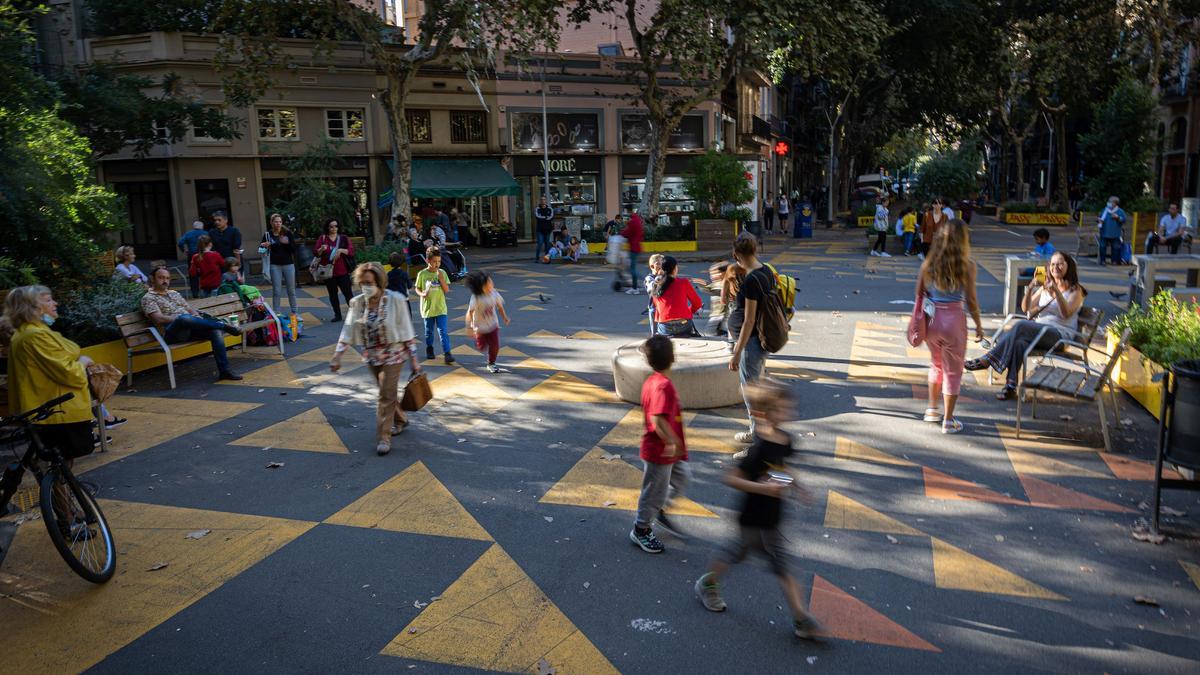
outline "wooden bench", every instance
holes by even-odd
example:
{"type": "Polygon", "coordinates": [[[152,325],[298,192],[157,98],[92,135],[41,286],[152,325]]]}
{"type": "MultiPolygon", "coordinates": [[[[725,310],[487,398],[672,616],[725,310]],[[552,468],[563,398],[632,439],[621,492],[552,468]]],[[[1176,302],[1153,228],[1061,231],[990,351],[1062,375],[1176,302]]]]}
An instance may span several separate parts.
{"type": "MultiPolygon", "coordinates": [[[[167,343],[158,327],[140,311],[115,316],[127,349],[128,364],[127,373],[127,386],[132,386],[134,355],[160,350],[164,352],[171,388],[176,388],[173,360],[172,347],[167,343]]],[[[240,328],[245,332],[273,324],[279,336],[278,347],[281,355],[285,355],[282,326],[270,305],[264,305],[268,317],[258,321],[249,321],[247,310],[236,292],[187,301],[192,309],[220,319],[233,314],[237,314],[240,328]]],[[[176,348],[204,343],[209,340],[196,340],[185,343],[174,344],[176,348]]],[[[243,334],[241,348],[245,353],[246,341],[243,334]]]]}

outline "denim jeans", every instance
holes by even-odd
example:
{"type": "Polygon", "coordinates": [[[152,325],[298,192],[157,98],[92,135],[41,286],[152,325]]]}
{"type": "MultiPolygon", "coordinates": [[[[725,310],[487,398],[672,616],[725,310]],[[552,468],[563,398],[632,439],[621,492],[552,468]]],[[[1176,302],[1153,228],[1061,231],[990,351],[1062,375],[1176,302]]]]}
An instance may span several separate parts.
{"type": "Polygon", "coordinates": [[[1114,264],[1120,263],[1121,259],[1121,240],[1118,238],[1101,238],[1099,248],[1099,260],[1101,265],[1105,264],[1105,258],[1106,250],[1108,248],[1109,256],[1114,264]]]}
{"type": "Polygon", "coordinates": [[[287,296],[292,314],[297,314],[295,273],[296,269],[294,264],[284,265],[278,265],[270,264],[270,271],[272,290],[272,300],[273,308],[276,313],[280,312],[280,285],[285,283],[287,296]]]}
{"type": "Polygon", "coordinates": [[[435,328],[440,333],[441,345],[445,354],[450,354],[451,348],[448,330],[448,316],[444,314],[437,316],[424,318],[425,332],[425,343],[428,351],[432,351],[434,343],[434,334],[435,328]]]}
{"type": "MultiPolygon", "coordinates": [[[[758,381],[763,375],[767,353],[763,348],[757,335],[752,335],[747,342],[740,359],[738,372],[749,420],[749,430],[752,435],[755,430],[755,422],[750,410],[750,403],[745,390],[745,386],[758,381]]],[[[753,327],[743,327],[743,330],[749,329],[753,331],[753,327]]]]}
{"type": "Polygon", "coordinates": [[[634,288],[638,288],[637,261],[638,254],[631,250],[629,253],[629,262],[631,278],[634,288]]]}
{"type": "Polygon", "coordinates": [[[914,232],[903,232],[903,241],[904,253],[910,253],[913,249],[914,232]]]}
{"type": "Polygon", "coordinates": [[[535,258],[535,262],[541,262],[543,255],[548,254],[551,244],[551,234],[547,233],[537,232],[535,235],[536,241],[535,258]]]}
{"type": "Polygon", "coordinates": [[[170,344],[209,339],[211,344],[213,355],[220,373],[225,373],[230,371],[224,339],[225,335],[225,326],[222,322],[193,315],[179,315],[166,328],[163,335],[164,339],[170,344]]]}

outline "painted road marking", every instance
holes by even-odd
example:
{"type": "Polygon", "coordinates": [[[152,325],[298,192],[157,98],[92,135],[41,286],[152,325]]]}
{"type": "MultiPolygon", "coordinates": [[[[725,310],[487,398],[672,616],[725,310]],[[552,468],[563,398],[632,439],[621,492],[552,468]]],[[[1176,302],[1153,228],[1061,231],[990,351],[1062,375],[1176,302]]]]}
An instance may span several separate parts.
{"type": "Polygon", "coordinates": [[[489,534],[422,462],[418,461],[329,518],[325,523],[365,528],[376,528],[390,531],[487,541],[493,540],[489,534]]]}
{"type": "Polygon", "coordinates": [[[448,401],[458,398],[464,398],[480,409],[489,414],[496,412],[515,398],[486,379],[462,367],[457,367],[451,371],[429,382],[436,400],[448,401]]]}
{"type": "Polygon", "coordinates": [[[927,498],[942,500],[953,500],[976,501],[999,504],[1026,505],[1024,501],[1003,495],[987,489],[972,482],[957,478],[928,467],[922,467],[925,492],[927,498]]]}
{"type": "Polygon", "coordinates": [[[614,393],[586,381],[574,375],[564,372],[557,372],[520,396],[520,400],[526,400],[583,403],[619,403],[614,393]]]}
{"type": "Polygon", "coordinates": [[[1117,512],[1135,512],[1134,509],[1109,502],[1023,474],[1017,475],[1029,499],[1030,505],[1043,508],[1093,510],[1117,512]]]}
{"type": "Polygon", "coordinates": [[[828,494],[824,525],[828,528],[921,536],[925,534],[891,517],[864,505],[837,492],[831,490],[828,494]]]}
{"type": "Polygon", "coordinates": [[[842,437],[836,437],[835,459],[854,460],[872,463],[914,467],[918,465],[910,461],[899,458],[861,443],[842,437]]]}
{"type": "Polygon", "coordinates": [[[498,544],[494,544],[442,593],[439,600],[431,603],[381,651],[384,655],[505,672],[537,671],[539,662],[544,660],[554,671],[562,673],[618,673],[612,665],[498,544]]]}
{"type": "MultiPolygon", "coordinates": [[[[631,465],[619,456],[612,459],[605,459],[606,452],[599,448],[594,448],[587,453],[540,499],[540,503],[560,504],[593,508],[611,508],[628,511],[636,511],[641,489],[643,470],[631,465]]],[[[714,518],[719,516],[687,497],[673,500],[666,510],[670,514],[714,518]]]]}
{"type": "Polygon", "coordinates": [[[304,389],[304,385],[298,382],[298,377],[286,360],[243,373],[243,381],[218,380],[217,384],[228,386],[234,386],[263,388],[267,387],[274,388],[304,389]]]}
{"type": "Polygon", "coordinates": [[[319,407],[313,407],[305,412],[257,431],[228,443],[230,445],[266,448],[268,447],[293,450],[342,454],[350,453],[319,407]]]}
{"type": "Polygon", "coordinates": [[[816,574],[813,579],[809,608],[810,613],[824,626],[823,635],[830,637],[861,642],[936,652],[941,650],[890,619],[860,600],[852,596],[816,574]]]}
{"type": "Polygon", "coordinates": [[[1063,596],[1052,592],[996,565],[936,538],[932,538],[935,585],[939,588],[1056,600],[1068,600],[1063,596]]]}

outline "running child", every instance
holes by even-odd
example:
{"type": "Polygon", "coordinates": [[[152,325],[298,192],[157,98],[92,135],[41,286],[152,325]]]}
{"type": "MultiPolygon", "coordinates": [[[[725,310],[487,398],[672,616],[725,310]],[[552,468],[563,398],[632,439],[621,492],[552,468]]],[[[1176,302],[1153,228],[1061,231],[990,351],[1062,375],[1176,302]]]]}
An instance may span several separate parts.
{"type": "Polygon", "coordinates": [[[722,297],[722,290],[725,284],[725,276],[731,264],[729,261],[721,261],[709,266],[709,283],[699,284],[710,295],[710,307],[707,328],[708,334],[717,337],[725,336],[728,332],[726,321],[726,304],[722,297]]]}
{"type": "Polygon", "coordinates": [[[473,332],[477,349],[481,352],[485,352],[488,360],[487,369],[492,373],[501,372],[496,363],[499,347],[499,323],[502,318],[505,325],[509,325],[510,321],[506,313],[502,296],[495,290],[493,282],[489,275],[481,271],[475,271],[468,274],[466,281],[468,287],[472,294],[465,317],[466,327],[473,332]]]}
{"type": "Polygon", "coordinates": [[[447,323],[448,319],[446,296],[450,291],[448,275],[441,268],[441,251],[436,245],[428,247],[425,253],[427,267],[418,272],[415,280],[414,291],[420,298],[420,312],[425,325],[426,359],[434,359],[434,331],[439,332],[444,355],[444,360],[447,366],[456,362],[452,355],[447,323]]]}
{"type": "Polygon", "coordinates": [[[645,276],[643,282],[643,286],[648,297],[648,307],[647,311],[650,334],[655,336],[656,332],[656,327],[654,317],[654,307],[652,297],[652,291],[658,279],[662,272],[662,263],[665,258],[663,254],[656,253],[650,256],[648,263],[650,273],[645,276]]]}
{"type": "Polygon", "coordinates": [[[814,639],[821,626],[803,609],[800,585],[788,570],[785,540],[780,530],[784,498],[792,490],[798,490],[806,500],[808,495],[796,485],[791,474],[784,470],[785,459],[793,453],[793,439],[779,426],[793,418],[795,403],[788,389],[777,384],[762,381],[746,386],[748,400],[756,420],[755,439],[744,458],[723,479],[726,484],[745,493],[739,517],[739,533],[710,564],[709,570],[696,581],[694,588],[705,608],[714,612],[724,611],[727,607],[720,594],[720,577],[734,565],[742,561],[751,549],[756,549],[766,555],[772,572],[778,578],[794,618],[793,631],[796,636],[805,639],[814,639]]]}
{"type": "Polygon", "coordinates": [[[644,473],[635,522],[629,536],[631,540],[645,552],[655,554],[663,552],[664,546],[650,527],[654,524],[679,537],[679,532],[663,513],[664,508],[677,496],[681,496],[688,480],[687,455],[680,398],[667,374],[674,360],[673,345],[669,337],[657,335],[649,338],[641,348],[648,364],[655,372],[648,377],[642,388],[641,396],[644,418],[644,429],[639,454],[644,463],[644,473]]]}

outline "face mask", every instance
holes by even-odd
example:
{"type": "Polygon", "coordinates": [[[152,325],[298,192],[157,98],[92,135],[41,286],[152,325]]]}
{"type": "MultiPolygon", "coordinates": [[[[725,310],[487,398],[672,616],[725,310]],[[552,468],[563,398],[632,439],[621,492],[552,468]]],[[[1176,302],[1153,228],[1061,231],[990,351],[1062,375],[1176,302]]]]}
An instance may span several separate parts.
{"type": "Polygon", "coordinates": [[[372,297],[376,294],[378,287],[374,285],[368,284],[362,284],[360,287],[364,295],[368,297],[372,297]]]}
{"type": "Polygon", "coordinates": [[[56,319],[52,316],[46,313],[43,313],[41,318],[44,323],[48,326],[53,325],[56,319]]]}

